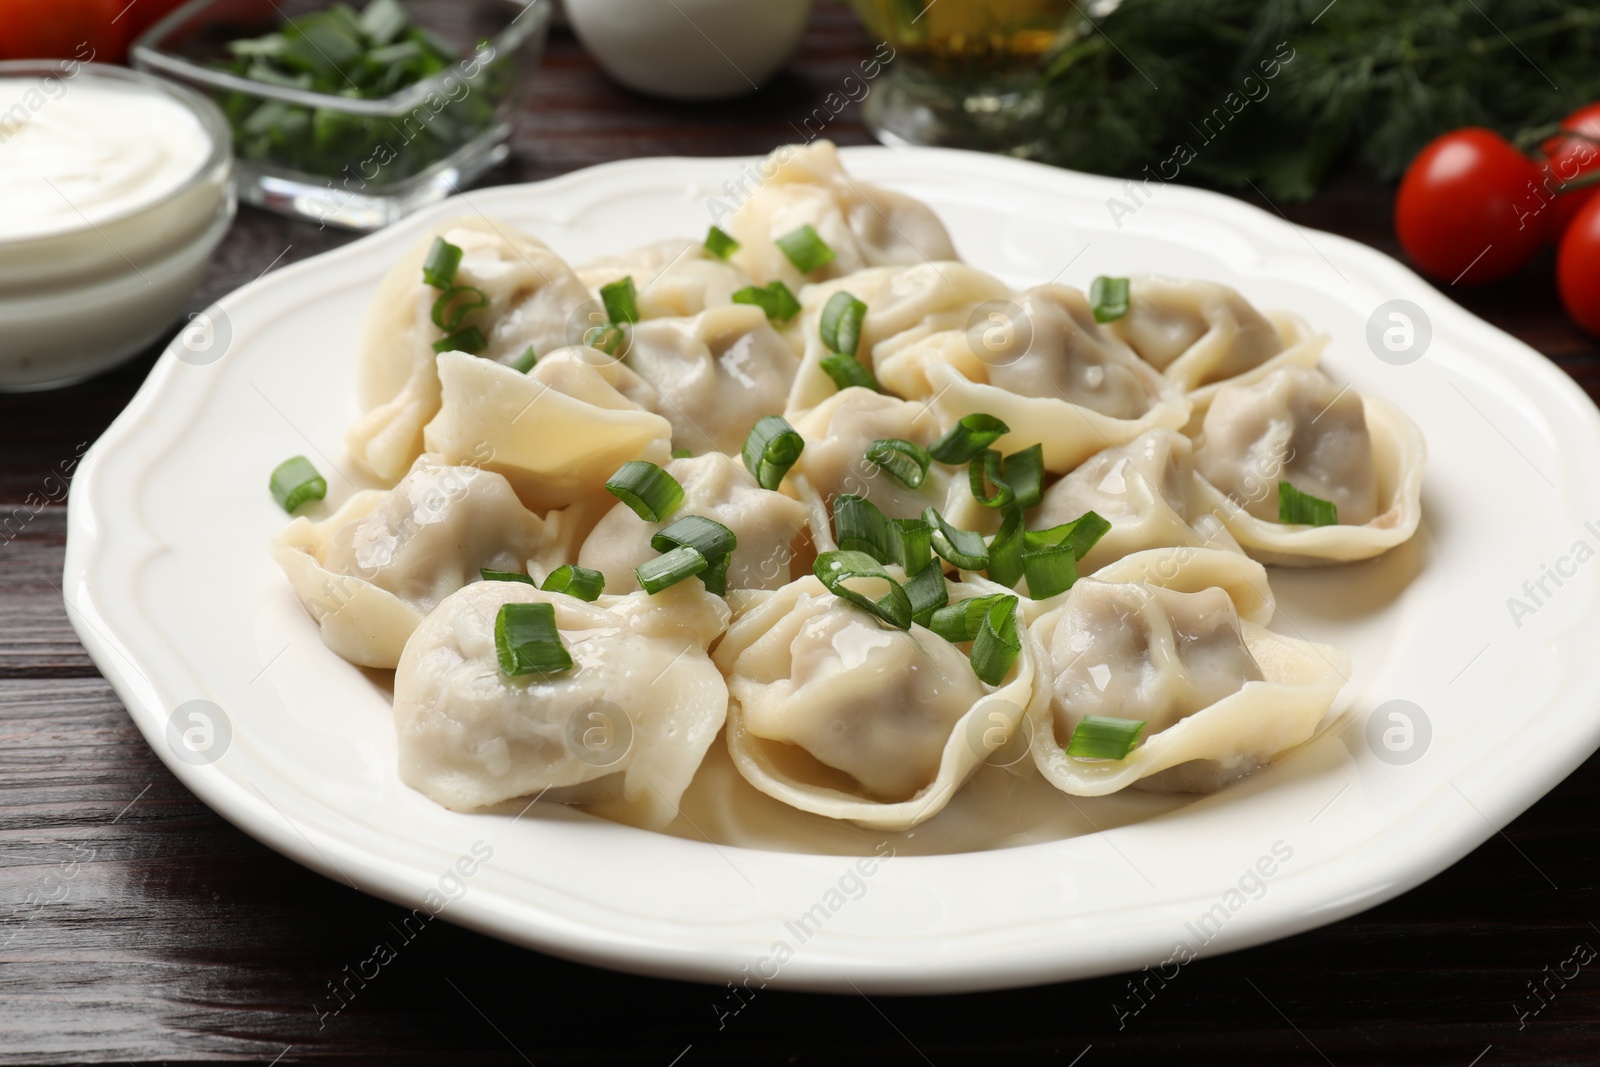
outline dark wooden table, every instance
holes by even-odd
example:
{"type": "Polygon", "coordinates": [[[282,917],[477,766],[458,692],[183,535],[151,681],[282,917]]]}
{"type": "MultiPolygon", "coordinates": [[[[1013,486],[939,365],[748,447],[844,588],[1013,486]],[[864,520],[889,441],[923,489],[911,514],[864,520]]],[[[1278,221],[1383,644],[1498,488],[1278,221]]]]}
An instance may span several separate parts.
{"type": "MultiPolygon", "coordinates": [[[[1132,1008],[1127,975],[1006,993],[910,999],[763,993],[719,1030],[713,987],[621,976],[545,957],[445,924],[430,926],[340,1015],[320,1021],[311,1004],[330,981],[388,937],[401,910],[313,874],[260,845],[196,802],[151,752],[71,631],[59,594],[67,510],[52,473],[101,433],[145,378],[160,345],[110,376],[56,393],[0,398],[0,513],[23,525],[0,554],[0,1062],[359,1059],[387,1063],[735,1063],[1039,1061],[1096,1064],[1589,1064],[1600,1062],[1600,972],[1586,968],[1538,1005],[1530,993],[1583,943],[1600,948],[1600,761],[1592,760],[1500,834],[1426,886],[1350,920],[1257,949],[1195,963],[1120,1025],[1117,1007],[1132,1008]]],[[[773,87],[729,107],[672,106],[635,97],[610,84],[566,34],[556,34],[511,162],[491,176],[496,183],[540,179],[594,163],[639,156],[757,154],[792,136],[789,122],[812,110],[870,46],[839,3],[821,3],[800,54],[773,87]]],[[[1595,395],[1600,391],[1600,351],[1561,315],[1545,262],[1494,290],[1450,295],[1547,354],[1595,395]]],[[[195,310],[261,273],[334,247],[349,236],[245,209],[192,303],[195,310]]],[[[1286,210],[1293,221],[1349,235],[1393,254],[1388,192],[1353,175],[1337,179],[1316,202],[1286,210]]],[[[842,144],[869,140],[852,109],[827,131],[842,144]]]]}

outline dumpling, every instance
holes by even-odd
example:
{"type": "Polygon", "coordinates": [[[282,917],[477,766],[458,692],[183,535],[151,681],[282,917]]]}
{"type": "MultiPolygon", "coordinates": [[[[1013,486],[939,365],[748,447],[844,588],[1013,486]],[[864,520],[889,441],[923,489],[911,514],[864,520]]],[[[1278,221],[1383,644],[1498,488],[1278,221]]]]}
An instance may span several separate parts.
{"type": "Polygon", "coordinates": [[[814,553],[808,548],[807,509],[798,499],[758,487],[740,462],[717,452],[696,457],[674,459],[664,467],[684,487],[684,501],[664,522],[650,523],[638,516],[628,505],[618,502],[598,523],[579,551],[578,565],[605,573],[607,593],[627,593],[640,588],[633,569],[659,554],[649,545],[653,534],[685,515],[703,515],[732,530],[737,540],[726,576],[728,589],[775,589],[787,584],[794,574],[809,573],[814,553]]]}
{"type": "Polygon", "coordinates": [[[1427,448],[1415,424],[1390,403],[1337,385],[1318,369],[1284,366],[1251,385],[1230,385],[1220,390],[1207,412],[1194,452],[1206,500],[1244,549],[1263,562],[1302,565],[1370,558],[1410,538],[1420,522],[1420,489],[1427,448]],[[1326,526],[1285,525],[1279,522],[1279,483],[1286,480],[1301,492],[1335,504],[1338,523],[1326,526]]]}
{"type": "Polygon", "coordinates": [[[815,406],[837,391],[837,385],[821,368],[821,360],[832,354],[820,339],[820,321],[823,308],[836,293],[846,291],[866,305],[857,353],[862,362],[872,369],[885,389],[901,396],[931,396],[915,364],[895,359],[896,354],[932,334],[967,329],[978,306],[990,301],[1008,303],[1013,295],[1008,285],[984,272],[958,262],[938,262],[906,267],[875,268],[805,287],[801,295],[802,310],[790,340],[799,340],[804,358],[789,398],[789,411],[797,413],[815,406]]]}
{"type": "Polygon", "coordinates": [[[1236,377],[1268,364],[1279,365],[1286,360],[1309,366],[1315,363],[1327,338],[1310,336],[1304,325],[1290,315],[1265,316],[1233,288],[1209,281],[1172,279],[1156,275],[1137,275],[1129,278],[1129,311],[1109,324],[1109,330],[1182,390],[1191,391],[1236,377]]]}
{"type": "MultiPolygon", "coordinates": [[[[830,507],[837,496],[847,494],[865,497],[890,518],[918,518],[929,505],[938,508],[949,521],[964,528],[990,532],[1000,523],[998,515],[978,505],[972,496],[965,470],[932,463],[920,488],[910,489],[865,457],[875,440],[902,439],[926,447],[940,439],[944,430],[928,403],[903,400],[856,386],[839,392],[792,423],[807,443],[785,485],[814,507],[830,507]]],[[[824,547],[831,547],[829,510],[812,520],[824,547]]]]}
{"type": "Polygon", "coordinates": [[[531,560],[547,568],[556,565],[572,546],[567,517],[557,512],[543,519],[524,509],[504,477],[475,467],[449,465],[436,455],[423,455],[392,490],[370,490],[357,494],[329,518],[317,523],[298,517],[274,539],[271,550],[303,605],[318,624],[325,644],[340,656],[364,667],[393,668],[410,634],[445,597],[478,578],[480,568],[523,572],[531,560]]]}
{"type": "Polygon", "coordinates": [[[1096,796],[1133,786],[1157,792],[1206,792],[1222,787],[1308,739],[1329,709],[1349,672],[1349,659],[1338,649],[1283,637],[1240,618],[1233,601],[1220,587],[1181,592],[1153,584],[1108,582],[1093,578],[1080,581],[1032,624],[1029,631],[1040,664],[1039,697],[1030,710],[1034,764],[1053,785],[1071,795],[1096,796]],[[1146,722],[1136,747],[1122,760],[1068,757],[1065,748],[1080,721],[1090,715],[1146,722]]]}
{"type": "Polygon", "coordinates": [[[986,332],[962,330],[934,334],[898,352],[886,374],[900,383],[917,383],[913,396],[931,400],[947,425],[966,415],[983,412],[999,417],[1013,431],[993,446],[1007,453],[1042,442],[1046,469],[1063,474],[1108,445],[1119,445],[1155,428],[1180,429],[1187,423],[1190,405],[1185,396],[1096,323],[1084,294],[1065,286],[1047,285],[1020,294],[1015,327],[995,337],[986,332]]]}
{"type": "MultiPolygon", "coordinates": [[[[884,830],[906,829],[939,812],[979,764],[1010,738],[1032,696],[1033,662],[1026,645],[1003,685],[994,688],[977,679],[964,652],[918,624],[905,632],[880,623],[874,616],[830,594],[815,577],[805,577],[775,592],[744,594],[739,612],[713,657],[728,679],[730,697],[729,750],[739,771],[756,789],[801,810],[884,830]]],[[[961,587],[955,586],[951,598],[961,599],[961,587]]]]}
{"type": "MultiPolygon", "coordinates": [[[[607,780],[620,785],[619,795],[593,805],[600,813],[655,830],[675,818],[680,799],[726,719],[727,685],[704,651],[726,629],[727,603],[686,581],[655,595],[603,596],[594,604],[520,583],[489,581],[472,584],[449,597],[420,626],[404,651],[395,677],[394,704],[401,780],[448,808],[467,811],[528,795],[607,780]],[[506,677],[498,667],[495,630],[499,609],[508,602],[553,604],[556,627],[575,666],[558,674],[506,677]]],[[[606,796],[605,789],[592,788],[579,795],[606,796]]]]}
{"type": "Polygon", "coordinates": [[[648,386],[633,396],[649,409],[663,416],[672,425],[672,445],[698,454],[710,451],[739,452],[753,424],[762,416],[782,413],[798,361],[790,348],[768,322],[761,308],[749,305],[730,305],[708,310],[692,317],[647,319],[634,325],[624,361],[648,386]]]}
{"type": "Polygon", "coordinates": [[[624,394],[643,396],[647,389],[637,376],[606,354],[582,347],[559,350],[540,359],[526,375],[490,360],[455,352],[441,354],[437,359],[443,399],[439,412],[424,432],[428,449],[456,462],[470,460],[505,475],[526,505],[539,512],[579,502],[610,504],[602,485],[623,463],[637,458],[664,465],[670,454],[671,425],[624,394]]]}
{"type": "Polygon", "coordinates": [[[782,146],[760,164],[762,184],[720,225],[742,245],[730,260],[763,285],[779,279],[797,294],[804,283],[848,275],[864,268],[958,259],[957,253],[943,225],[930,208],[911,197],[854,180],[844,171],[833,143],[822,139],[804,147],[782,146]],[[802,275],[774,242],[808,224],[835,255],[830,263],[802,275]]]}
{"type": "Polygon", "coordinates": [[[430,231],[387,274],[371,304],[363,335],[358,374],[358,393],[364,414],[346,431],[346,445],[356,465],[391,483],[401,477],[424,449],[423,428],[439,410],[440,395],[433,344],[446,334],[432,322],[432,308],[441,293],[425,282],[421,267],[435,235],[463,249],[455,283],[478,287],[489,299],[488,307],[470,313],[463,325],[478,325],[488,344],[479,356],[491,362],[515,361],[531,344],[539,355],[576,342],[569,338],[573,317],[590,299],[588,290],[564,261],[541,242],[507,225],[478,217],[452,219],[430,231]]]}
{"type": "Polygon", "coordinates": [[[737,266],[712,257],[701,242],[685,238],[674,238],[648,244],[618,256],[599,259],[577,269],[576,274],[594,293],[598,305],[600,287],[631,276],[636,286],[638,311],[643,319],[692,316],[711,308],[729,305],[733,293],[752,284],[750,276],[737,266]]]}
{"type": "Polygon", "coordinates": [[[1079,573],[1088,574],[1132,552],[1172,546],[1206,546],[1241,551],[1218,517],[1211,513],[1195,477],[1191,441],[1170,429],[1149,431],[1128,443],[1100,451],[1046,490],[1040,503],[1028,516],[1028,527],[1040,530],[1067,523],[1092,510],[1111,523],[1109,529],[1079,563],[1079,573]]]}

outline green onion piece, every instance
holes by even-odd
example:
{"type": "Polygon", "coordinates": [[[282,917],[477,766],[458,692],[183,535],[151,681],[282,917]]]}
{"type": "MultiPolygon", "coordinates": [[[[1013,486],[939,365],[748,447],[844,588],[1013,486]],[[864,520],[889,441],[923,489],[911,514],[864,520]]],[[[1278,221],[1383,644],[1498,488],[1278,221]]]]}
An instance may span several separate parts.
{"type": "Polygon", "coordinates": [[[1100,276],[1093,280],[1090,290],[1090,299],[1093,315],[1097,323],[1110,322],[1120,318],[1129,312],[1129,280],[1125,278],[1100,276]]]}
{"type": "Polygon", "coordinates": [[[1057,547],[1023,552],[1021,559],[1022,571],[1027,580],[1028,595],[1035,600],[1047,599],[1072,587],[1078,578],[1076,553],[1071,545],[1065,543],[1057,547]]]}
{"type": "Polygon", "coordinates": [[[821,314],[819,326],[820,339],[830,352],[848,355],[855,355],[859,346],[862,323],[867,310],[867,305],[846,291],[838,291],[826,303],[821,314]]]}
{"type": "Polygon", "coordinates": [[[931,540],[933,549],[938,555],[958,568],[965,570],[985,570],[989,564],[988,548],[980,534],[950,526],[935,508],[930,506],[923,512],[923,520],[932,528],[931,540]]]}
{"type": "Polygon", "coordinates": [[[1120,760],[1125,758],[1135,746],[1146,723],[1142,721],[1098,716],[1085,716],[1075,728],[1066,748],[1067,755],[1078,758],[1120,760]]]}
{"type": "Polygon", "coordinates": [[[533,579],[525,573],[495,570],[487,568],[480,568],[480,578],[485,581],[493,581],[516,582],[531,585],[536,585],[533,579]]]}
{"type": "Polygon", "coordinates": [[[553,570],[547,577],[540,588],[545,591],[563,593],[587,602],[593,602],[604,590],[604,576],[601,571],[567,564],[553,570]]]}
{"type": "Polygon", "coordinates": [[[432,307],[431,317],[434,324],[448,333],[456,331],[467,313],[489,305],[488,295],[478,287],[457,285],[447,289],[437,298],[432,307]]]}
{"type": "Polygon", "coordinates": [[[625,503],[645,521],[660,522],[683,502],[684,489],[671,474],[653,463],[636,460],[625,463],[605,482],[605,488],[625,503]]]}
{"type": "Polygon", "coordinates": [[[808,274],[835,260],[835,253],[820,237],[811,225],[805,224],[796,230],[777,238],[775,242],[786,257],[802,274],[808,274]]]}
{"type": "Polygon", "coordinates": [[[890,560],[900,565],[909,578],[915,578],[932,565],[932,528],[921,519],[894,519],[888,521],[887,528],[889,544],[891,551],[890,560]]]}
{"type": "Polygon", "coordinates": [[[1042,451],[1042,444],[1036,444],[1026,449],[1006,456],[1003,465],[1003,477],[1015,496],[1016,506],[1024,509],[1037,505],[1042,498],[1044,469],[1042,451]]]}
{"type": "Polygon", "coordinates": [[[523,353],[506,365],[515,371],[525,374],[535,366],[537,359],[534,346],[528,345],[523,353]]]}
{"type": "Polygon", "coordinates": [[[274,498],[287,513],[292,513],[307,501],[323,499],[326,494],[327,482],[304,456],[296,456],[278,465],[272,472],[269,481],[269,488],[274,498]]]}
{"type": "Polygon", "coordinates": [[[831,593],[868,611],[889,624],[903,630],[909,629],[913,619],[912,605],[905,588],[893,579],[879,562],[864,552],[844,550],[820,553],[814,565],[813,572],[831,593]],[[878,600],[873,600],[863,593],[849,587],[846,583],[854,579],[876,580],[887,584],[887,591],[878,600]]]}
{"type": "Polygon", "coordinates": [[[761,489],[775,490],[802,453],[805,446],[804,440],[784,418],[775,414],[759,418],[748,434],[741,453],[744,464],[761,489]]]}
{"type": "Polygon", "coordinates": [[[487,341],[478,326],[468,326],[433,343],[431,347],[435,352],[460,351],[475,355],[487,346],[487,341]]]}
{"type": "Polygon", "coordinates": [[[1011,600],[1014,604],[1018,598],[1009,594],[990,594],[960,601],[934,611],[928,627],[941,637],[952,643],[962,643],[974,640],[979,632],[983,621],[992,607],[1003,600],[1011,600]]]}
{"type": "Polygon", "coordinates": [[[1076,559],[1081,560],[1111,527],[1110,522],[1090,510],[1076,520],[1041,531],[1029,531],[1025,533],[1026,549],[1030,551],[1065,546],[1070,547],[1076,559]]]}
{"type": "Polygon", "coordinates": [[[872,372],[853,356],[836,353],[820,360],[819,366],[834,382],[838,389],[842,390],[853,386],[866,388],[881,393],[881,388],[872,372]]]}
{"type": "Polygon", "coordinates": [[[974,639],[969,656],[974,672],[980,680],[990,685],[1000,685],[1020,652],[1021,644],[1016,629],[1016,609],[1019,599],[1014,596],[1003,596],[983,614],[979,630],[974,639]]]}
{"type": "Polygon", "coordinates": [[[761,307],[768,319],[780,323],[790,321],[801,309],[801,305],[790,289],[780,280],[774,280],[764,287],[747,286],[730,294],[733,303],[749,304],[761,307]]]}
{"type": "Polygon", "coordinates": [[[931,460],[928,450],[906,439],[879,439],[874,441],[866,454],[867,461],[881,468],[909,489],[916,489],[923,485],[931,460]]]}
{"type": "Polygon", "coordinates": [[[573,662],[562,642],[555,621],[554,606],[548,603],[511,602],[501,605],[495,621],[495,643],[501,674],[513,677],[534,673],[549,674],[571,669],[573,662]]]}
{"type": "Polygon", "coordinates": [[[599,293],[610,323],[614,325],[638,322],[640,317],[637,306],[637,295],[633,277],[629,275],[601,287],[599,293]]]}
{"type": "Polygon", "coordinates": [[[361,13],[358,20],[362,32],[375,46],[387,45],[402,33],[410,23],[407,13],[397,0],[371,0],[361,13]]]}
{"type": "Polygon", "coordinates": [[[990,542],[987,575],[992,581],[1007,587],[1014,587],[1022,577],[1025,540],[1024,518],[1022,508],[1013,508],[1007,514],[999,530],[990,542]]]}
{"type": "Polygon", "coordinates": [[[920,625],[928,626],[935,611],[948,605],[948,589],[942,568],[929,566],[911,578],[904,586],[912,607],[913,620],[920,625]]]}
{"type": "Polygon", "coordinates": [[[709,561],[713,561],[732,552],[737,546],[737,537],[729,528],[711,519],[698,515],[687,515],[675,521],[653,535],[651,539],[651,547],[658,552],[668,552],[678,547],[690,547],[697,551],[709,561]]]}
{"type": "Polygon", "coordinates": [[[689,546],[681,546],[635,568],[635,574],[642,588],[648,593],[653,595],[685,579],[706,571],[709,563],[702,554],[689,546]]]}
{"type": "Polygon", "coordinates": [[[609,323],[604,325],[592,327],[585,332],[582,342],[587,346],[614,356],[627,337],[621,326],[609,323]]]}
{"type": "Polygon", "coordinates": [[[987,448],[971,458],[969,465],[969,482],[973,497],[981,505],[992,508],[1008,507],[1016,501],[1015,493],[1005,480],[1002,471],[1002,456],[997,450],[987,448]],[[986,495],[985,478],[996,487],[993,495],[986,495]]]}
{"type": "Polygon", "coordinates": [[[1285,524],[1296,524],[1318,527],[1338,524],[1336,504],[1299,491],[1288,481],[1279,481],[1279,522],[1285,524]]]}
{"type": "Polygon", "coordinates": [[[441,237],[435,237],[424,261],[423,274],[425,282],[434,288],[444,290],[451,287],[463,255],[463,249],[447,242],[441,237]]]}
{"type": "Polygon", "coordinates": [[[709,228],[704,243],[704,247],[709,254],[718,260],[726,260],[741,247],[740,243],[726,232],[714,225],[709,228]]]}
{"type": "Polygon", "coordinates": [[[673,449],[671,453],[671,458],[675,459],[686,458],[691,458],[693,455],[693,450],[686,448],[673,449]]]}
{"type": "Polygon", "coordinates": [[[836,498],[833,505],[833,516],[836,540],[842,550],[867,554],[880,563],[892,562],[895,557],[888,520],[877,506],[863,497],[844,493],[836,498]]]}
{"type": "Polygon", "coordinates": [[[726,554],[708,561],[707,567],[700,575],[703,585],[708,592],[724,597],[727,593],[727,574],[731,561],[731,554],[726,554]]]}
{"type": "Polygon", "coordinates": [[[967,463],[976,455],[1010,431],[1006,424],[994,416],[982,413],[975,413],[964,417],[928,449],[931,457],[939,462],[954,465],[967,463]]]}

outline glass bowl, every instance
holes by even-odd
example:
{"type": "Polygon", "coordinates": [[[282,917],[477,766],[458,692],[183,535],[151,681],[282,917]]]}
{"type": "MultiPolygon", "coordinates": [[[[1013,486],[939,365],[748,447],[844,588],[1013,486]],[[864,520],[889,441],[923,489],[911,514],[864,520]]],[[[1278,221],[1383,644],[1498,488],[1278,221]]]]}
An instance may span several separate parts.
{"type": "Polygon", "coordinates": [[[212,98],[233,128],[238,194],[241,200],[287,215],[356,230],[374,230],[453,193],[509,154],[508,140],[541,55],[551,15],[551,0],[405,0],[403,5],[413,22],[465,57],[425,79],[383,98],[364,100],[250,79],[222,68],[229,41],[271,34],[289,20],[331,6],[306,0],[194,0],[162,19],[133,44],[132,61],[138,69],[164,75],[212,98]]]}

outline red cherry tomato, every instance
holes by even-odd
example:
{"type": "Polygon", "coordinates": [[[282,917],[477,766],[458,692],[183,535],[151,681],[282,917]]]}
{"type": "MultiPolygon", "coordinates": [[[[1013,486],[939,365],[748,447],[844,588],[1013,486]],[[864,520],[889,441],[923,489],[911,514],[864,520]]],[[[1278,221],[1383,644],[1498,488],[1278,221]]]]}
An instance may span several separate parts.
{"type": "Polygon", "coordinates": [[[1583,328],[1592,334],[1600,337],[1600,198],[1591,198],[1572,221],[1560,244],[1557,261],[1557,278],[1562,301],[1571,317],[1583,328]]]}
{"type": "MultiPolygon", "coordinates": [[[[1542,150],[1547,159],[1546,168],[1552,190],[1559,190],[1561,184],[1583,175],[1600,177],[1600,103],[1594,103],[1578,110],[1566,117],[1561,124],[1563,128],[1585,136],[1555,136],[1543,143],[1542,150]]],[[[1556,195],[1550,209],[1554,213],[1550,231],[1552,238],[1558,240],[1575,217],[1600,189],[1600,185],[1592,185],[1556,195]]]]}
{"type": "Polygon", "coordinates": [[[1551,212],[1542,210],[1537,191],[1543,175],[1540,166],[1492,130],[1474,127],[1453,131],[1434,140],[1413,160],[1401,182],[1395,207],[1396,227],[1401,246],[1424,273],[1458,284],[1480,284],[1503,278],[1529,262],[1544,241],[1551,212]]]}

